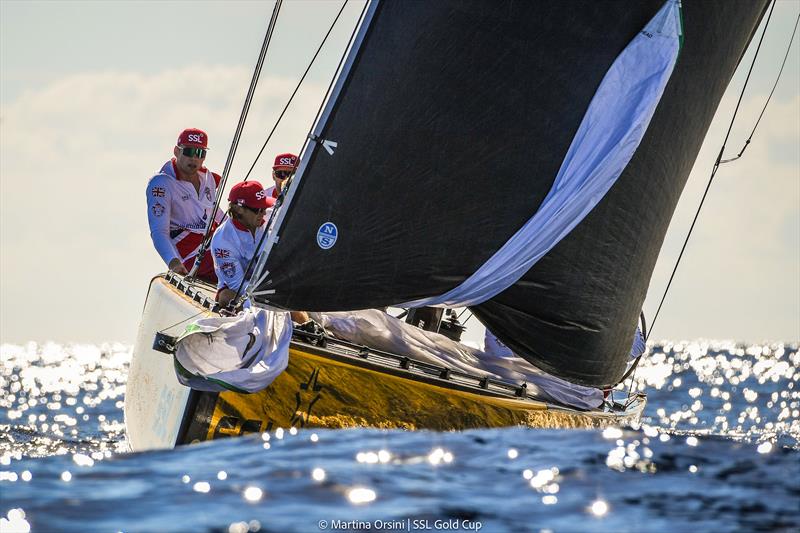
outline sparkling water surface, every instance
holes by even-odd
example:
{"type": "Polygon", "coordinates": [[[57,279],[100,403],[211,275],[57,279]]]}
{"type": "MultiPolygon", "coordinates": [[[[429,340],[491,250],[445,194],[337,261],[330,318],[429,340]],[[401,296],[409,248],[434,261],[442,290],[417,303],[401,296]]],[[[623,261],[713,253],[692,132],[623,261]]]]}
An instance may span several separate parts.
{"type": "Polygon", "coordinates": [[[636,386],[648,392],[648,403],[641,426],[587,430],[484,429],[461,432],[393,431],[367,429],[278,431],[148,453],[128,453],[124,435],[123,406],[130,345],[1,345],[0,359],[0,531],[160,532],[189,531],[481,531],[539,532],[630,531],[799,531],[800,527],[800,358],[797,343],[755,344],[699,341],[658,343],[636,373],[636,386]]]}

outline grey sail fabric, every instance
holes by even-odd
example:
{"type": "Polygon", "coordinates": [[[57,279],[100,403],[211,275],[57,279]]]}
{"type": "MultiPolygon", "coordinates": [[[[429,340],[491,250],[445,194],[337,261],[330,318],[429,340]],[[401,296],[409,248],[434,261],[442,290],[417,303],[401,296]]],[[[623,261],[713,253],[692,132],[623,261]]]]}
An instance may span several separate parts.
{"type": "MultiPolygon", "coordinates": [[[[445,294],[473,275],[536,213],[548,195],[601,82],[620,54],[664,5],[663,0],[593,2],[576,0],[563,2],[381,2],[371,9],[371,17],[350,57],[347,71],[315,131],[323,139],[337,143],[333,154],[316,144],[305,151],[290,203],[285,206],[255,294],[259,301],[284,308],[329,311],[379,307],[445,294]]],[[[716,107],[768,1],[684,1],[684,45],[648,128],[626,168],[593,210],[511,287],[473,308],[478,316],[514,352],[553,375],[592,387],[611,384],[622,375],[634,328],[666,227],[716,107]]]]}

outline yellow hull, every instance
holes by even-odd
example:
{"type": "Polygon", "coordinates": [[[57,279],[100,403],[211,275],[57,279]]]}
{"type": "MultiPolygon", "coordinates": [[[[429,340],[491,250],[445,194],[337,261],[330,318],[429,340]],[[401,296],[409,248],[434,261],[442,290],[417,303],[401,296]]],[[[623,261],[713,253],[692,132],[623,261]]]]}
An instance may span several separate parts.
{"type": "Polygon", "coordinates": [[[623,413],[597,411],[585,412],[555,407],[539,401],[490,395],[435,378],[425,379],[415,375],[398,376],[369,363],[337,361],[326,350],[298,342],[292,344],[288,369],[268,388],[252,395],[233,392],[199,393],[193,419],[183,438],[186,443],[248,433],[294,427],[335,428],[358,427],[447,430],[520,425],[539,428],[585,428],[630,422],[639,417],[644,404],[644,398],[635,400],[636,404],[623,413]]]}

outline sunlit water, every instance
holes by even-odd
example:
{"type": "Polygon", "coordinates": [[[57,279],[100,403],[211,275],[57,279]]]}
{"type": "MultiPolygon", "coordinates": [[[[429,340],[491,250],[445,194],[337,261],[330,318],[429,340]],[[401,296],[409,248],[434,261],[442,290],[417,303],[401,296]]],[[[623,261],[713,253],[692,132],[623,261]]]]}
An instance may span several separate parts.
{"type": "Polygon", "coordinates": [[[484,531],[798,531],[800,524],[800,358],[797,345],[696,342],[656,345],[636,375],[649,395],[642,427],[589,431],[510,428],[446,433],[366,430],[283,431],[207,443],[166,451],[136,454],[127,453],[122,418],[129,345],[2,345],[0,358],[0,532],[15,531],[231,531],[460,531],[480,529],[484,531]]]}

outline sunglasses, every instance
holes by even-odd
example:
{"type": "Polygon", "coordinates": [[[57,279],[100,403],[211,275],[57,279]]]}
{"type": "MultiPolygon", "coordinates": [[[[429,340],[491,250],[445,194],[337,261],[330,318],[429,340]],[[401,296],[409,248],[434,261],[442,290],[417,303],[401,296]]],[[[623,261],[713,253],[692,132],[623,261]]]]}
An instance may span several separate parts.
{"type": "Polygon", "coordinates": [[[285,179],[293,175],[295,173],[292,171],[279,171],[277,170],[273,172],[275,176],[280,179],[285,179]]]}
{"type": "Polygon", "coordinates": [[[266,212],[266,208],[253,208],[248,206],[242,205],[243,208],[255,214],[263,214],[266,212]]]}
{"type": "Polygon", "coordinates": [[[191,147],[182,147],[182,152],[181,150],[182,155],[188,157],[205,158],[206,154],[207,154],[207,150],[203,148],[191,147]]]}

